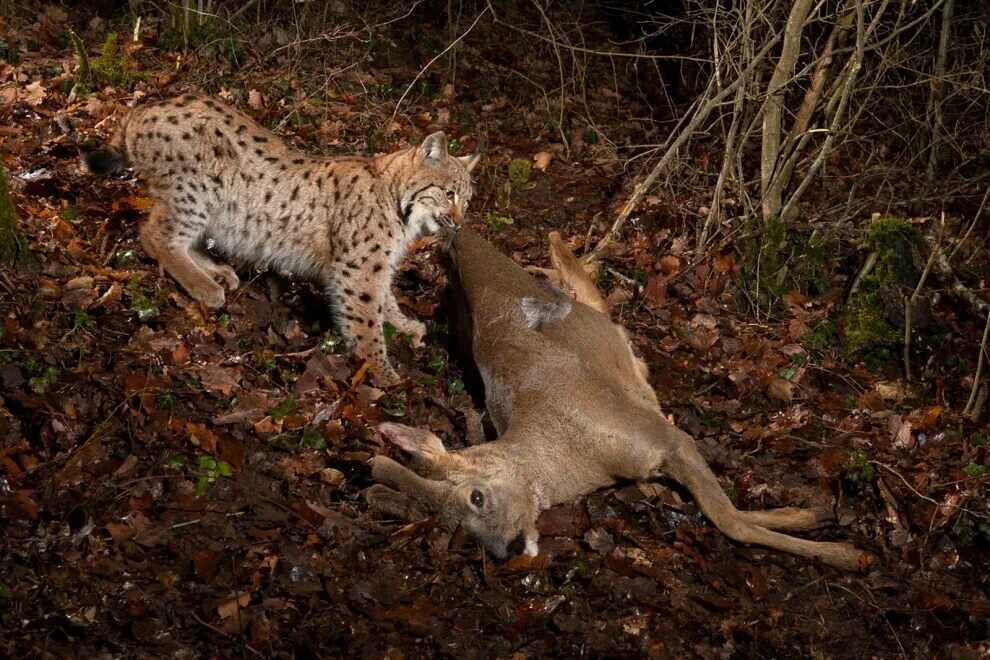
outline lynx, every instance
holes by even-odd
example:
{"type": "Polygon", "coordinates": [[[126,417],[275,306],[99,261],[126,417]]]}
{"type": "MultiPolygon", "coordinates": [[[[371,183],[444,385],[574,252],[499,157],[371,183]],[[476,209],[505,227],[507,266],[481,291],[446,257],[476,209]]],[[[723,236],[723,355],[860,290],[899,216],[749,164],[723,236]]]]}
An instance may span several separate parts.
{"type": "Polygon", "coordinates": [[[240,285],[234,269],[213,259],[203,248],[207,243],[221,255],[261,267],[268,267],[314,281],[324,289],[345,338],[381,384],[394,384],[399,378],[388,362],[383,334],[384,321],[420,344],[426,326],[403,315],[390,288],[393,273],[413,238],[461,220],[473,193],[470,176],[479,156],[449,157],[444,133],[429,135],[421,145],[374,158],[316,158],[299,153],[244,114],[210,98],[186,95],[133,109],[121,121],[110,144],[83,157],[94,174],[110,174],[133,165],[145,179],[155,202],[139,234],[142,246],[192,297],[215,309],[225,304],[224,284],[232,291],[240,285]]]}

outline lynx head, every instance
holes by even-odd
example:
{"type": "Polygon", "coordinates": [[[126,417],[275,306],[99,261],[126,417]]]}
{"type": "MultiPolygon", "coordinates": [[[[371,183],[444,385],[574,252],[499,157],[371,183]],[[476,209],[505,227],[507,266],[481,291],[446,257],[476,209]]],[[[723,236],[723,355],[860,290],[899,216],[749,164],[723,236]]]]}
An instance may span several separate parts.
{"type": "Polygon", "coordinates": [[[415,148],[412,161],[413,165],[402,185],[400,196],[400,211],[408,232],[415,234],[434,233],[442,226],[453,226],[456,221],[462,221],[473,191],[469,174],[480,159],[480,154],[458,157],[448,155],[447,141],[443,132],[437,132],[427,137],[420,146],[415,148]]]}
{"type": "Polygon", "coordinates": [[[379,425],[382,435],[411,455],[413,471],[384,456],[372,458],[372,475],[376,480],[384,482],[398,490],[377,484],[369,489],[367,497],[374,507],[394,513],[414,508],[409,501],[439,515],[442,523],[449,530],[459,526],[497,558],[522,553],[533,555],[538,554],[536,520],[541,510],[537,488],[516,463],[510,460],[497,450],[491,450],[493,444],[477,446],[461,452],[448,452],[438,438],[430,432],[393,423],[379,425]]]}

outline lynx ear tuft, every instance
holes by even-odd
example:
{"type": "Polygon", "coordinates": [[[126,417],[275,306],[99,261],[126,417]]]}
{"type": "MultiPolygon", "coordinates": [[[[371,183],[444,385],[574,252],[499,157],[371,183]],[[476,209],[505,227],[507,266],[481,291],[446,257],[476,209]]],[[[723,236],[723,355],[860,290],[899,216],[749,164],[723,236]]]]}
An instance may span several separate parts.
{"type": "Polygon", "coordinates": [[[462,164],[469,173],[473,170],[479,161],[481,156],[480,153],[475,153],[470,155],[456,157],[458,161],[462,164]]]}
{"type": "Polygon", "coordinates": [[[433,167],[437,166],[444,162],[448,156],[447,151],[447,143],[444,132],[440,131],[427,136],[417,151],[417,159],[421,164],[433,167]]]}

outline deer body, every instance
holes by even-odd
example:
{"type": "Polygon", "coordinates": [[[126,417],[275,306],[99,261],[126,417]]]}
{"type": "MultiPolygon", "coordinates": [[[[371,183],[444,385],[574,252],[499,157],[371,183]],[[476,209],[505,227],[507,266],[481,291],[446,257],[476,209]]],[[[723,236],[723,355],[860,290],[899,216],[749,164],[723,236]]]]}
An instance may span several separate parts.
{"type": "Polygon", "coordinates": [[[624,480],[668,475],[686,487],[712,522],[734,540],[777,548],[845,568],[858,568],[860,551],[845,544],[811,542],[776,532],[770,529],[812,529],[831,517],[828,511],[787,508],[763,512],[736,511],[690,437],[667,421],[646,378],[646,368],[633,352],[624,330],[601,312],[553,292],[471,230],[461,229],[454,238],[453,253],[460,299],[470,323],[471,351],[485,384],[486,403],[499,435],[497,440],[449,453],[433,434],[394,424],[381,425],[383,434],[411,454],[419,475],[385,457],[374,458],[373,477],[399,488],[401,494],[379,485],[372,488],[368,499],[385,511],[409,510],[406,495],[439,512],[447,525],[462,524],[497,557],[514,551],[536,552],[535,518],[541,510],[624,480]],[[526,310],[542,309],[551,320],[542,323],[526,310]],[[558,306],[570,306],[562,318],[558,306]]]}

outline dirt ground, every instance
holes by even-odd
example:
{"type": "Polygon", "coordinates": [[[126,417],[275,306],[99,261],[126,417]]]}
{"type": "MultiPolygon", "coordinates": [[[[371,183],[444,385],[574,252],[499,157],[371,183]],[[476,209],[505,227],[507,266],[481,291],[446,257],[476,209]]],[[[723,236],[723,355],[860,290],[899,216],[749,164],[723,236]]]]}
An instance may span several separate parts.
{"type": "MultiPolygon", "coordinates": [[[[484,149],[468,222],[521,264],[546,265],[546,233],[558,229],[579,252],[598,238],[639,174],[589,127],[574,130],[568,152],[547,126],[544,94],[507,71],[522,65],[480,32],[465,40],[454,83],[440,67],[422,76],[389,122],[402,92],[447,36],[416,15],[381,30],[391,45],[317,86],[318,71],[244,53],[236,64],[210,48],[183,59],[149,39],[125,55],[140,75],[127,84],[72,95],[75,58],[62,35],[70,22],[96,55],[114,17],[52,9],[4,25],[0,37],[21,51],[16,63],[0,63],[2,159],[32,256],[0,276],[0,653],[14,656],[477,657],[985,657],[989,650],[987,475],[963,467],[987,463],[986,429],[959,416],[983,323],[946,303],[939,311],[949,337],[929,358],[949,365],[934,382],[905,384],[891,368],[870,369],[806,328],[832,313],[856,258],[831,262],[829,290],[817,297],[792,296],[785,313],[769,319],[747,313],[735,288],[739,256],[731,242],[698,263],[686,246],[684,218],[699,202],[650,194],[608,256],[601,286],[650,367],[663,408],[694,437],[740,509],[833,502],[839,523],[810,537],[853,542],[879,558],[870,571],[854,575],[776,552],[732,544],[700,515],[691,498],[670,483],[621,484],[542,515],[540,557],[497,561],[435,520],[396,521],[369,510],[360,493],[371,484],[367,460],[380,452],[399,457],[374,429],[386,419],[431,429],[456,448],[480,413],[447,334],[446,275],[431,240],[419,242],[396,280],[401,303],[431,329],[424,347],[413,351],[396,335],[389,344],[405,383],[378,390],[340,346],[321,297],[309,285],[241,267],[243,285],[216,314],[195,304],[137,245],[136,230],[150,202],[133,174],[100,181],[80,169],[74,138],[105,135],[125,106],[198,89],[225,98],[308,152],[328,155],[388,151],[443,128],[457,154],[484,149]],[[511,159],[554,156],[524,182],[506,184],[511,159]],[[953,371],[952,353],[970,360],[953,371]]],[[[633,95],[617,100],[598,89],[590,101],[612,117],[607,136],[620,145],[648,139],[639,118],[647,110],[633,95]]]]}

